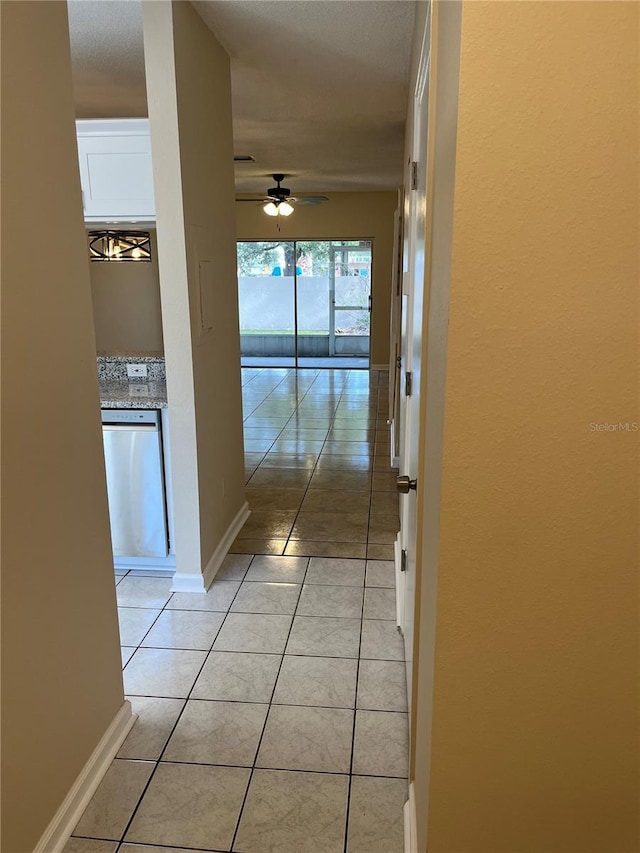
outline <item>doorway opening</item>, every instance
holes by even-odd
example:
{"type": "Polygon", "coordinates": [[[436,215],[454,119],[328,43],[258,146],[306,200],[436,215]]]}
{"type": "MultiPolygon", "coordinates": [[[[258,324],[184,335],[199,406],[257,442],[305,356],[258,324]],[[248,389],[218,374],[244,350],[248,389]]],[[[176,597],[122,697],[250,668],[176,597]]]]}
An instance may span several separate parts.
{"type": "Polygon", "coordinates": [[[245,367],[339,367],[368,369],[370,352],[372,240],[326,240],[322,241],[239,241],[237,245],[241,362],[245,367]]]}

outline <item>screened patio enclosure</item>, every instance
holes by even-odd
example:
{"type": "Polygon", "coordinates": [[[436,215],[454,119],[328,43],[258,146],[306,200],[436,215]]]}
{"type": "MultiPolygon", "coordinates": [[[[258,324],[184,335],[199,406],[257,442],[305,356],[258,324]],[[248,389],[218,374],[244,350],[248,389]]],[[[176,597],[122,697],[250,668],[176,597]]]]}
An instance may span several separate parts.
{"type": "Polygon", "coordinates": [[[335,240],[331,241],[241,241],[237,243],[239,308],[242,366],[279,366],[368,368],[370,347],[372,240],[335,240]]]}

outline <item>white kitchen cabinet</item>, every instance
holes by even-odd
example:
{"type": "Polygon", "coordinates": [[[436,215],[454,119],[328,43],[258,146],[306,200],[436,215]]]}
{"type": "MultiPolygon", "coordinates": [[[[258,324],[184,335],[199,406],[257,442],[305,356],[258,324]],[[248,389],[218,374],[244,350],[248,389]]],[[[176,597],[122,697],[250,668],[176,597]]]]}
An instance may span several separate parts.
{"type": "Polygon", "coordinates": [[[79,162],[85,218],[86,222],[114,223],[155,222],[155,208],[149,123],[148,119],[105,119],[101,120],[80,120],[76,122],[79,162]]]}

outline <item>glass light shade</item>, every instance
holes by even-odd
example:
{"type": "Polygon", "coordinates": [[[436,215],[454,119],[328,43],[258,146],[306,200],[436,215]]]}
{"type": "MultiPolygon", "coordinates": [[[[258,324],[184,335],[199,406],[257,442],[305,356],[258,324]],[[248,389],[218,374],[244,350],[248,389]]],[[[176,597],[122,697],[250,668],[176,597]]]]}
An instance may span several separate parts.
{"type": "Polygon", "coordinates": [[[272,202],[268,202],[262,207],[265,213],[270,216],[278,216],[278,207],[272,202]]]}
{"type": "Polygon", "coordinates": [[[279,213],[284,216],[288,216],[292,214],[294,210],[293,206],[288,203],[289,202],[283,201],[279,206],[279,213]]]}

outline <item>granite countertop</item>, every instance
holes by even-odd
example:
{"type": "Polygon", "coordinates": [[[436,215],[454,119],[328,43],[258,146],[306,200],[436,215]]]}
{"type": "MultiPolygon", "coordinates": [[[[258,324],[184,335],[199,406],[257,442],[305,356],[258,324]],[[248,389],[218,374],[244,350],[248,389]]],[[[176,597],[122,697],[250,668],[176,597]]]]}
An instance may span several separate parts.
{"type": "Polygon", "coordinates": [[[141,353],[131,352],[124,354],[114,354],[99,353],[97,357],[97,365],[101,405],[102,409],[154,409],[167,407],[166,378],[164,356],[160,353],[141,353]],[[127,366],[132,363],[144,365],[147,376],[132,379],[127,376],[127,366]]]}
{"type": "Polygon", "coordinates": [[[104,379],[100,378],[99,383],[100,401],[102,409],[154,409],[167,407],[166,380],[137,381],[104,379]]]}

